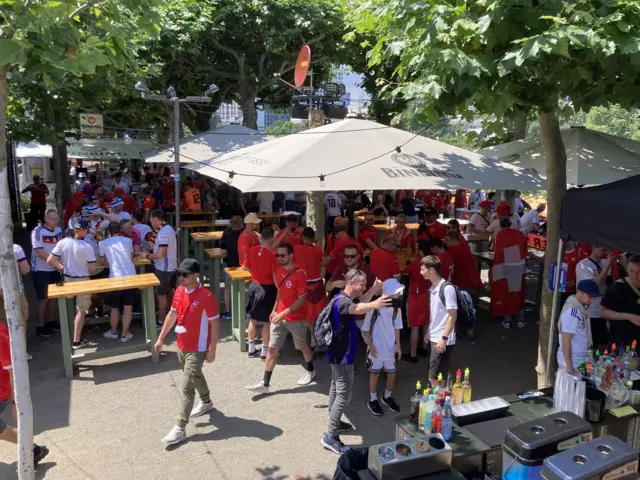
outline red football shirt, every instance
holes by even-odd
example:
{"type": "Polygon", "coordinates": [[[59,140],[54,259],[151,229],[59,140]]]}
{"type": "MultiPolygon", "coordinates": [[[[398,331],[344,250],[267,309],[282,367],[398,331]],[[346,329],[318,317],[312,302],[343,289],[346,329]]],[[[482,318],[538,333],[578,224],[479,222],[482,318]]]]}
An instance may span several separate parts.
{"type": "Polygon", "coordinates": [[[376,228],[372,226],[371,227],[363,226],[358,230],[358,240],[362,246],[362,247],[366,249],[371,248],[366,242],[367,239],[371,240],[375,245],[377,238],[377,232],[376,228]]]}
{"type": "Polygon", "coordinates": [[[49,190],[46,184],[42,183],[36,185],[35,184],[29,185],[34,189],[30,190],[31,196],[31,202],[35,205],[46,205],[46,197],[49,193],[49,190]]]}
{"type": "Polygon", "coordinates": [[[129,213],[136,211],[138,208],[138,204],[136,200],[131,196],[125,194],[123,197],[124,205],[123,210],[129,213]]]}
{"type": "Polygon", "coordinates": [[[394,254],[383,248],[376,248],[371,251],[370,256],[370,265],[379,280],[384,281],[400,274],[400,270],[398,260],[394,254]]]}
{"type": "Polygon", "coordinates": [[[12,364],[10,350],[9,332],[7,326],[0,322],[0,367],[2,367],[0,370],[0,401],[5,401],[12,397],[13,394],[9,371],[12,370],[12,364]]]}
{"type": "Polygon", "coordinates": [[[403,249],[410,248],[413,253],[415,250],[415,240],[414,236],[410,230],[406,228],[403,229],[401,233],[398,227],[394,227],[385,235],[385,239],[389,235],[394,234],[400,239],[400,243],[399,248],[403,249]]]}
{"type": "MultiPolygon", "coordinates": [[[[279,291],[277,313],[279,313],[292,306],[297,301],[300,296],[304,297],[307,293],[306,276],[303,270],[298,267],[294,267],[295,271],[288,270],[280,266],[276,272],[276,285],[279,291]]],[[[306,314],[307,310],[303,304],[300,308],[288,314],[285,318],[286,321],[295,322],[306,320],[306,314]]]]}
{"type": "Polygon", "coordinates": [[[441,263],[440,272],[441,277],[447,280],[451,281],[453,270],[454,263],[451,255],[447,250],[440,255],[438,257],[441,263]]]}
{"type": "Polygon", "coordinates": [[[294,246],[294,256],[295,262],[306,274],[307,281],[315,280],[321,278],[321,264],[323,257],[322,251],[319,246],[303,244],[294,246]]]}
{"type": "Polygon", "coordinates": [[[74,212],[82,208],[82,203],[74,198],[71,198],[67,203],[65,208],[64,219],[64,225],[67,226],[70,219],[74,212]]]}
{"type": "Polygon", "coordinates": [[[472,254],[469,248],[461,245],[457,245],[448,249],[447,252],[453,260],[454,266],[450,281],[460,289],[475,288],[482,288],[483,285],[475,264],[472,254]]]}
{"type": "Polygon", "coordinates": [[[279,232],[276,236],[276,238],[282,238],[280,245],[287,243],[293,246],[300,245],[303,243],[302,237],[302,233],[296,230],[292,234],[289,228],[285,228],[279,232]]]}
{"type": "Polygon", "coordinates": [[[273,285],[273,273],[278,267],[277,261],[274,253],[270,250],[261,246],[252,246],[249,250],[248,254],[242,265],[250,270],[252,274],[252,281],[264,285],[273,285]]]}
{"type": "Polygon", "coordinates": [[[432,238],[438,238],[443,239],[446,235],[446,230],[443,225],[436,221],[430,225],[427,225],[427,232],[423,232],[418,235],[418,240],[429,240],[432,238]]]}
{"type": "Polygon", "coordinates": [[[241,232],[238,238],[238,252],[239,260],[242,264],[251,247],[255,246],[259,246],[259,239],[258,234],[254,232],[250,232],[246,229],[241,232]]]}
{"type": "Polygon", "coordinates": [[[427,293],[431,285],[430,281],[425,279],[420,271],[421,269],[420,258],[416,258],[408,265],[403,270],[403,274],[404,274],[409,276],[409,294],[420,295],[427,293]]]}
{"type": "Polygon", "coordinates": [[[325,251],[328,256],[332,251],[335,243],[335,241],[334,234],[330,233],[327,237],[326,240],[325,251]]]}
{"type": "Polygon", "coordinates": [[[564,257],[564,262],[568,263],[567,269],[567,273],[565,291],[568,293],[576,293],[576,267],[579,262],[584,258],[583,253],[579,248],[575,248],[570,251],[566,251],[564,257]]]}
{"type": "Polygon", "coordinates": [[[179,349],[183,352],[204,352],[208,350],[211,342],[211,326],[210,321],[217,319],[219,316],[219,310],[217,301],[214,295],[208,289],[199,284],[190,294],[183,286],[178,287],[175,292],[171,310],[176,312],[178,319],[178,325],[185,326],[186,333],[177,333],[177,344],[179,349]]]}
{"type": "Polygon", "coordinates": [[[146,210],[146,209],[153,210],[156,208],[156,204],[157,200],[153,197],[149,196],[150,197],[145,198],[143,202],[143,209],[146,210]]]}
{"type": "Polygon", "coordinates": [[[333,273],[337,267],[344,263],[344,249],[348,246],[352,245],[356,247],[360,254],[362,260],[363,256],[363,249],[360,243],[354,239],[350,237],[346,237],[334,243],[334,246],[330,254],[333,260],[326,266],[326,271],[329,273],[333,273]]]}

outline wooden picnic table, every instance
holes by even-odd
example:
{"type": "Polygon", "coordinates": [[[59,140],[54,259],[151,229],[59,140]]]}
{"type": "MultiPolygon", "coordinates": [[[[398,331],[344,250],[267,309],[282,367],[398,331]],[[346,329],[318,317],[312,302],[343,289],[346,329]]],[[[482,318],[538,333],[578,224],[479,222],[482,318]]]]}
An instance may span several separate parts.
{"type": "Polygon", "coordinates": [[[234,268],[225,268],[225,271],[231,279],[231,297],[232,329],[232,338],[239,341],[241,352],[247,352],[246,335],[246,331],[245,282],[251,280],[251,273],[239,266],[234,268]]]}
{"type": "MultiPolygon", "coordinates": [[[[490,237],[489,233],[474,233],[466,235],[466,239],[467,243],[471,246],[474,246],[475,250],[472,247],[472,252],[479,252],[485,250],[485,243],[489,241],[490,237]]],[[[487,249],[489,244],[486,244],[487,249]]]]}
{"type": "MultiPolygon", "coordinates": [[[[354,230],[356,237],[358,232],[360,225],[360,223],[363,223],[365,219],[365,215],[354,216],[354,230]]],[[[386,226],[387,217],[385,216],[374,216],[374,224],[377,222],[383,222],[386,226]]]]}
{"type": "Polygon", "coordinates": [[[210,289],[216,298],[216,299],[221,306],[224,302],[224,298],[220,293],[220,276],[221,260],[227,256],[226,251],[219,248],[211,248],[204,250],[209,258],[209,272],[210,274],[209,279],[210,289]]]}
{"type": "Polygon", "coordinates": [[[157,338],[155,311],[155,304],[154,287],[159,286],[160,282],[154,274],[143,274],[139,275],[83,281],[63,284],[63,286],[53,285],[48,285],[48,299],[58,299],[65,375],[69,378],[73,378],[73,365],[86,361],[112,357],[120,355],[143,351],[151,352],[153,364],[158,362],[158,356],[154,349],[157,338]],[[130,289],[142,289],[143,322],[145,329],[145,342],[141,344],[132,344],[120,347],[116,347],[101,351],[82,353],[73,353],[72,346],[72,340],[75,311],[75,295],[89,295],[97,293],[104,293],[130,289]]]}
{"type": "Polygon", "coordinates": [[[190,233],[191,229],[196,228],[215,228],[215,221],[195,220],[190,221],[181,221],[180,226],[180,247],[181,251],[180,254],[181,258],[185,258],[189,257],[190,241],[190,233]]]}
{"type": "Polygon", "coordinates": [[[214,247],[216,246],[215,243],[221,240],[223,233],[222,231],[209,231],[207,232],[195,232],[190,234],[191,240],[195,241],[196,258],[201,266],[201,276],[204,272],[204,251],[205,243],[210,242],[214,242],[214,247]]]}
{"type": "MultiPolygon", "coordinates": [[[[139,274],[145,274],[145,267],[152,264],[151,260],[145,258],[135,257],[134,256],[133,261],[134,266],[136,267],[139,274]]],[[[109,266],[107,262],[97,262],[96,265],[99,268],[109,269],[109,266]]]]}

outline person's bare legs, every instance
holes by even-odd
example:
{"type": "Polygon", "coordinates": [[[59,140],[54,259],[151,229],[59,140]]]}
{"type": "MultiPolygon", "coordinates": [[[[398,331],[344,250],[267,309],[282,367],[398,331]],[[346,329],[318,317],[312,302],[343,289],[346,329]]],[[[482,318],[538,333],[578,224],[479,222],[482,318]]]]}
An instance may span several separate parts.
{"type": "Polygon", "coordinates": [[[17,444],[17,428],[7,425],[3,432],[0,433],[0,440],[2,440],[6,441],[10,443],[17,444]]]}
{"type": "Polygon", "coordinates": [[[396,373],[391,373],[387,372],[386,385],[385,387],[387,392],[392,392],[396,379],[396,373]]]}
{"type": "Polygon", "coordinates": [[[157,295],[158,309],[158,320],[163,323],[166,317],[167,313],[168,298],[167,295],[157,295]]]}
{"type": "Polygon", "coordinates": [[[231,291],[230,287],[226,286],[225,286],[224,290],[224,294],[225,312],[230,312],[231,300],[231,291]]]}
{"type": "Polygon", "coordinates": [[[410,357],[413,357],[412,358],[417,356],[417,351],[420,333],[420,327],[411,327],[410,340],[410,357]]]}
{"type": "Polygon", "coordinates": [[[277,363],[279,348],[270,346],[268,349],[267,355],[265,363],[265,372],[273,372],[277,363]]]}
{"type": "Polygon", "coordinates": [[[127,337],[131,323],[132,319],[132,311],[133,305],[126,305],[123,307],[122,330],[122,337],[127,337]]]}
{"type": "Polygon", "coordinates": [[[270,323],[266,322],[262,324],[262,344],[265,348],[269,346],[270,338],[270,323]]]}
{"type": "Polygon", "coordinates": [[[304,347],[300,348],[300,350],[303,354],[304,359],[306,363],[312,362],[314,353],[312,349],[309,347],[304,347]]]}
{"type": "Polygon", "coordinates": [[[74,342],[80,342],[82,330],[84,326],[86,317],[86,312],[82,311],[77,311],[74,322],[74,342]]]}
{"type": "MultiPolygon", "coordinates": [[[[257,330],[257,323],[259,323],[255,320],[251,319],[247,328],[247,338],[249,342],[255,342],[256,338],[257,330]]],[[[263,329],[263,335],[264,333],[264,327],[263,329]]],[[[267,326],[270,324],[266,324],[267,326]]]]}
{"type": "Polygon", "coordinates": [[[120,321],[120,316],[119,309],[117,308],[111,308],[110,317],[110,324],[111,328],[110,330],[112,334],[117,334],[119,321],[120,321]]]}
{"type": "Polygon", "coordinates": [[[56,318],[57,300],[53,299],[51,300],[47,300],[47,304],[48,322],[53,322],[57,319],[56,318]]]}
{"type": "Polygon", "coordinates": [[[46,322],[45,318],[45,314],[49,311],[48,306],[48,301],[49,300],[46,299],[42,300],[38,300],[37,311],[37,317],[38,327],[44,327],[46,322]]]}
{"type": "Polygon", "coordinates": [[[370,395],[373,399],[373,395],[377,397],[377,386],[380,375],[380,373],[370,373],[369,383],[370,395]]]}

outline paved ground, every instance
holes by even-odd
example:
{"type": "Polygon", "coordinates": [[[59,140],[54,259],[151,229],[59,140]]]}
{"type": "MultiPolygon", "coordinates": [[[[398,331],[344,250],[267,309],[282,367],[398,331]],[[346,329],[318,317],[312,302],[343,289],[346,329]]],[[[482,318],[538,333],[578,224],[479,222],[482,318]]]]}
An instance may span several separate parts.
{"type": "MultiPolygon", "coordinates": [[[[86,364],[71,382],[63,376],[59,333],[48,340],[29,338],[29,350],[35,357],[30,366],[36,441],[48,445],[51,452],[38,471],[38,478],[69,480],[102,479],[234,479],[282,480],[299,478],[318,480],[332,478],[338,456],[324,450],[319,442],[326,426],[329,369],[324,358],[317,360],[317,383],[300,388],[295,384],[302,372],[301,359],[290,344],[283,353],[272,380],[272,393],[255,397],[243,387],[261,380],[263,365],[259,359],[247,359],[230,336],[230,323],[226,322],[223,327],[216,363],[205,365],[205,373],[211,388],[216,411],[188,425],[189,442],[167,451],[159,441],[174,424],[179,376],[173,341],[157,366],[153,364],[149,355],[137,354],[86,364]]],[[[481,337],[476,346],[458,344],[453,357],[453,368],[470,367],[474,398],[524,391],[536,386],[535,371],[537,327],[533,318],[523,330],[505,330],[482,314],[481,337]]],[[[394,420],[388,410],[382,418],[373,418],[366,406],[368,377],[361,357],[353,401],[346,415],[357,427],[355,434],[342,436],[346,444],[369,445],[391,440],[394,436],[394,420]]],[[[427,364],[423,361],[416,365],[401,362],[398,368],[398,385],[393,394],[405,411],[417,380],[426,381],[427,364]]],[[[15,479],[15,447],[0,443],[0,480],[15,479]]],[[[104,327],[97,326],[87,336],[102,349],[114,344],[101,337],[104,327]]],[[[144,336],[140,326],[132,330],[138,340],[144,336]]]]}

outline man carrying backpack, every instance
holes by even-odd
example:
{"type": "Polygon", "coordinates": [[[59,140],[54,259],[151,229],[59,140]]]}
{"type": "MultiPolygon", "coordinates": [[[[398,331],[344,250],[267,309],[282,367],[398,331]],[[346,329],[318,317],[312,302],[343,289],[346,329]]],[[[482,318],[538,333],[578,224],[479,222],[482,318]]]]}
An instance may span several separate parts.
{"type": "MultiPolygon", "coordinates": [[[[332,377],[328,403],[329,417],[327,430],[321,440],[322,445],[327,449],[339,454],[343,453],[349,449],[340,441],[339,434],[353,429],[352,425],[341,420],[343,412],[351,397],[354,373],[354,368],[359,332],[355,319],[355,315],[361,315],[373,310],[391,306],[391,298],[384,296],[379,297],[376,301],[371,302],[372,297],[381,293],[382,289],[382,283],[378,281],[363,295],[366,288],[366,274],[360,270],[352,269],[345,276],[345,285],[343,290],[331,300],[317,319],[316,323],[323,323],[326,317],[326,313],[330,311],[331,329],[330,342],[328,342],[327,357],[331,367],[332,377]],[[354,303],[355,299],[360,299],[360,303],[354,303]]],[[[322,338],[316,337],[317,348],[323,345],[322,338]]],[[[316,327],[314,334],[318,332],[316,327]]]]}
{"type": "Polygon", "coordinates": [[[430,345],[429,370],[429,379],[432,387],[436,387],[438,372],[448,371],[449,362],[456,341],[455,326],[458,315],[458,297],[456,288],[442,277],[440,273],[441,262],[436,255],[428,255],[421,260],[421,272],[426,280],[430,280],[432,284],[430,288],[430,319],[429,330],[423,341],[430,345]]]}

